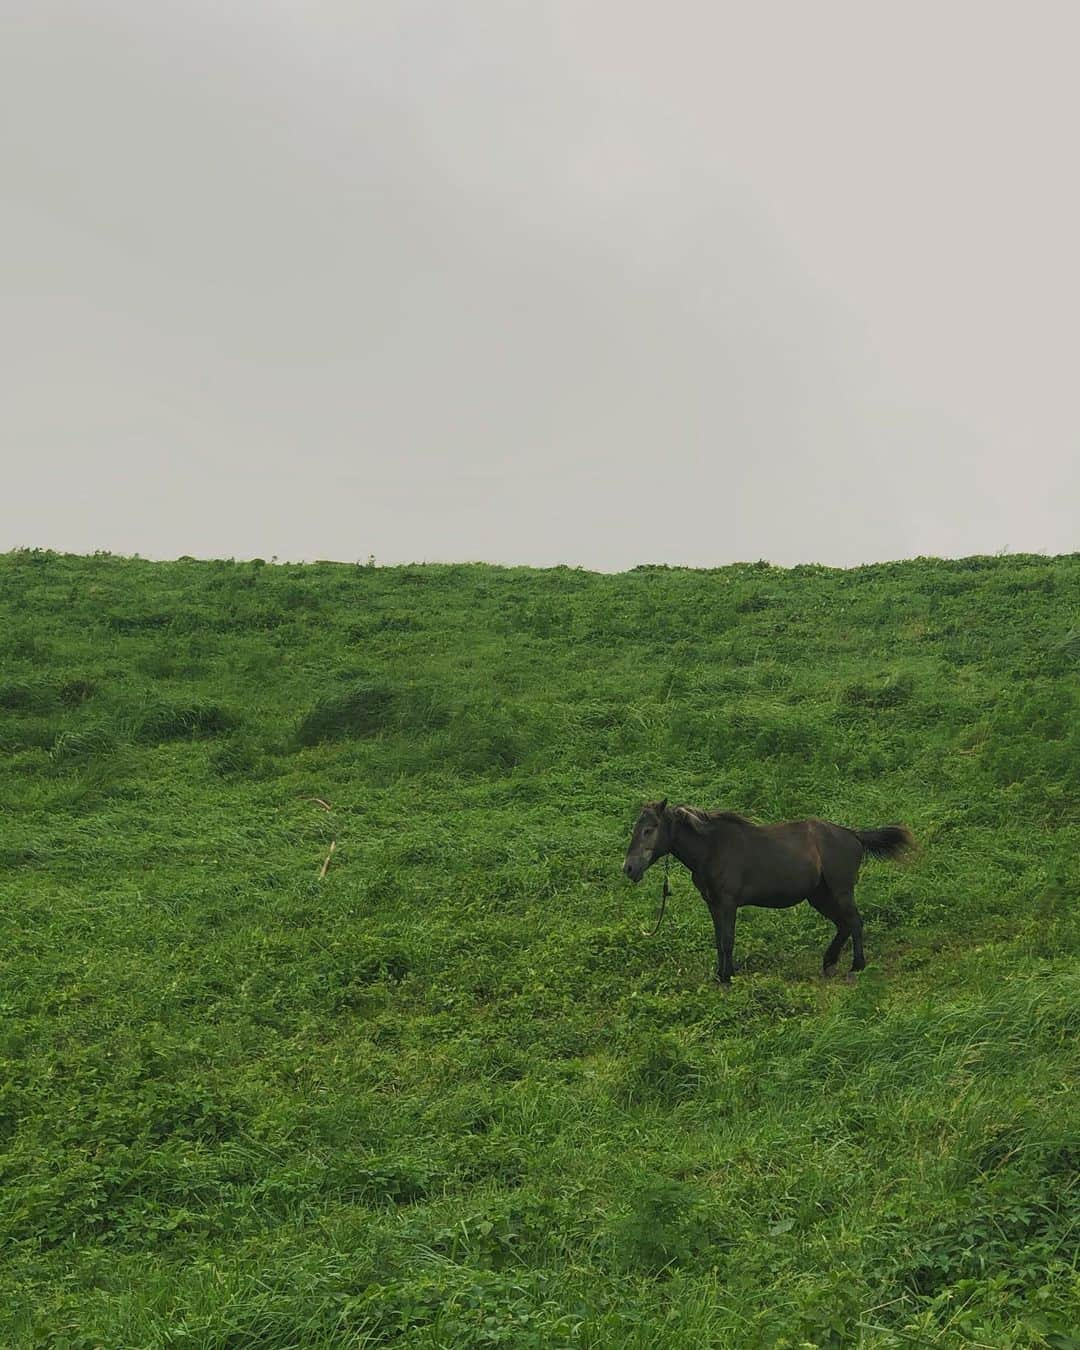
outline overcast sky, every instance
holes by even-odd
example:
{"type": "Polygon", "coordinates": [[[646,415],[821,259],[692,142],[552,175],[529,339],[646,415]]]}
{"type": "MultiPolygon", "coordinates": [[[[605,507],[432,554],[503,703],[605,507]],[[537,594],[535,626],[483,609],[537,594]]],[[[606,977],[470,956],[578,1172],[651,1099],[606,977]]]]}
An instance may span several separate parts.
{"type": "Polygon", "coordinates": [[[28,1],[6,14],[0,48],[1,336],[0,545],[145,555],[568,563],[614,571],[645,561],[713,565],[739,559],[846,564],[904,556],[1080,549],[1080,79],[1080,9],[1073,3],[970,0],[660,3],[595,0],[85,2],[28,1]]]}

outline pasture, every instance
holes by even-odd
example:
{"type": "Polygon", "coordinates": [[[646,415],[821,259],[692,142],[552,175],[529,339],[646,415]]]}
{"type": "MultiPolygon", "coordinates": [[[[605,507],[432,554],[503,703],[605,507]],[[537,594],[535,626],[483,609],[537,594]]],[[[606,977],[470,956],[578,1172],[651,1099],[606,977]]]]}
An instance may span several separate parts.
{"type": "Polygon", "coordinates": [[[925,560],[847,570],[743,564],[705,571],[645,567],[618,576],[477,566],[377,567],[121,559],[21,551],[0,557],[0,1345],[113,1347],[746,1347],[1080,1347],[1080,555],[925,560]],[[853,985],[820,979],[830,926],[810,908],[741,911],[732,989],[715,985],[712,924],[686,873],[675,866],[666,922],[652,939],[661,869],[633,888],[620,871],[641,800],[662,797],[772,820],[811,814],[865,829],[905,821],[920,848],[904,865],[867,860],[858,886],[868,967],[853,985]]]}

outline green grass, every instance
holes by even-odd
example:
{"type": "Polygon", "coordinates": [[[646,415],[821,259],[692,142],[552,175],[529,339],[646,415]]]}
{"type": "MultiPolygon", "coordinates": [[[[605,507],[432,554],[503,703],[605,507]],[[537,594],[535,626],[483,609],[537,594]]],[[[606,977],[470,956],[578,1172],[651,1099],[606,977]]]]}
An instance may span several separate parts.
{"type": "Polygon", "coordinates": [[[82,558],[28,550],[0,558],[0,1345],[72,1347],[615,1347],[1080,1346],[1080,1051],[1080,556],[931,560],[847,570],[739,565],[707,572],[645,567],[620,576],[466,565],[398,568],[82,558]],[[665,926],[650,940],[660,877],[631,888],[618,871],[640,799],[662,796],[774,818],[814,813],[862,828],[906,821],[921,845],[911,864],[867,863],[859,888],[870,967],[856,985],[822,983],[819,957],[832,930],[808,908],[740,915],[733,991],[712,984],[712,925],[679,868],[665,926]]]}

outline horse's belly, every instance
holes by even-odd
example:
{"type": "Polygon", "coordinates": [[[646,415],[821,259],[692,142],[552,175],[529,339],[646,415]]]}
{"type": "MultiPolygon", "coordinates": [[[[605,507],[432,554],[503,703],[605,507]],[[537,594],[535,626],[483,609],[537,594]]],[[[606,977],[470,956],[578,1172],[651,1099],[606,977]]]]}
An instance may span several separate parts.
{"type": "Polygon", "coordinates": [[[800,860],[794,861],[794,865],[772,869],[764,869],[754,876],[747,877],[742,903],[760,907],[777,908],[792,907],[809,898],[819,887],[821,878],[819,869],[800,860]]]}
{"type": "Polygon", "coordinates": [[[789,908],[799,904],[809,897],[805,894],[794,896],[784,895],[764,896],[749,899],[743,903],[757,907],[778,908],[789,908]]]}

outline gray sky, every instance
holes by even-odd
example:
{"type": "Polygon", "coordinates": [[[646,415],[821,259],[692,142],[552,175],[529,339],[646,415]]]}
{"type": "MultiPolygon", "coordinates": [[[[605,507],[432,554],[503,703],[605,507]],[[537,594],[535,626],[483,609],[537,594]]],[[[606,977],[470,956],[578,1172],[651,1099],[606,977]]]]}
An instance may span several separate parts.
{"type": "Polygon", "coordinates": [[[620,569],[644,561],[713,565],[737,559],[847,563],[917,555],[1080,549],[1080,82],[1076,77],[1080,14],[1075,4],[932,0],[644,4],[615,0],[474,0],[418,2],[28,0],[5,17],[0,50],[2,357],[0,544],[177,556],[500,561],[620,569]]]}

